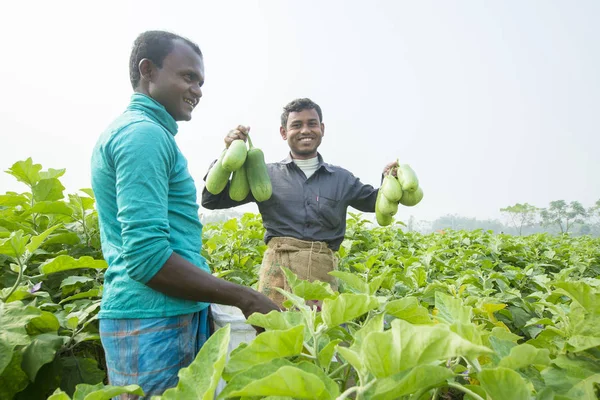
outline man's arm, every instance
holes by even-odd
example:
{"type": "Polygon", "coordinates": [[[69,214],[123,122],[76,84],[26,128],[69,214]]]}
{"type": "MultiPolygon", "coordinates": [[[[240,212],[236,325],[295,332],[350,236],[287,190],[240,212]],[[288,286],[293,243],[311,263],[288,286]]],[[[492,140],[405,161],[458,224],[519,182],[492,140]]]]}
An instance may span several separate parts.
{"type": "Polygon", "coordinates": [[[173,251],[169,241],[170,227],[168,219],[168,190],[169,172],[176,161],[176,146],[165,131],[151,124],[140,123],[121,136],[112,146],[112,159],[116,176],[116,196],[118,211],[117,218],[121,225],[123,257],[126,263],[127,273],[131,278],[167,295],[191,300],[237,306],[247,316],[255,312],[268,312],[279,308],[265,296],[248,288],[219,279],[195,266],[173,251]]]}
{"type": "Polygon", "coordinates": [[[255,312],[266,314],[273,310],[279,310],[277,306],[264,295],[247,287],[229,282],[218,278],[198,268],[176,253],[173,253],[162,267],[147,283],[149,287],[170,296],[182,298],[195,301],[221,304],[233,306],[240,308],[246,317],[255,312]]]}
{"type": "MultiPolygon", "coordinates": [[[[349,196],[349,205],[363,212],[374,212],[377,195],[379,189],[374,189],[373,186],[364,184],[357,178],[351,175],[349,186],[350,187],[349,196]]],[[[381,183],[383,183],[384,177],[391,169],[392,171],[392,175],[395,176],[395,170],[392,169],[399,164],[395,161],[386,165],[384,168],[381,179],[381,183]]]]}

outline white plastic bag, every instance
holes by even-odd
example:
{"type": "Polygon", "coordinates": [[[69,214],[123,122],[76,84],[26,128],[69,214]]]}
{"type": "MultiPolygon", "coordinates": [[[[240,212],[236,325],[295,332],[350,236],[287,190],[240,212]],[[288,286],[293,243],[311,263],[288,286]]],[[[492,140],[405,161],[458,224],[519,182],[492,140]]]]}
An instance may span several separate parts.
{"type": "MultiPolygon", "coordinates": [[[[230,323],[231,328],[231,332],[227,355],[227,359],[229,360],[230,353],[242,343],[250,343],[256,336],[256,331],[251,325],[247,324],[245,316],[240,309],[236,307],[217,304],[210,304],[211,312],[213,317],[214,327],[215,331],[230,323]]],[[[223,389],[226,383],[223,379],[221,379],[215,391],[215,398],[223,389]]]]}

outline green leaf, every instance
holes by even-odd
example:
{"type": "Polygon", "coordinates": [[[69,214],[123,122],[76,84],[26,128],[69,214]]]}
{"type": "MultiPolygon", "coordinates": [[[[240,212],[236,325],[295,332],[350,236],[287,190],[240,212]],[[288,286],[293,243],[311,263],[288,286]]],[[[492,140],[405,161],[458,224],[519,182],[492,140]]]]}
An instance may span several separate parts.
{"type": "Polygon", "coordinates": [[[38,371],[45,364],[51,362],[54,358],[56,353],[62,346],[67,338],[59,336],[55,333],[43,333],[33,338],[31,343],[26,348],[23,354],[22,368],[32,382],[34,382],[38,371]]]}
{"type": "Polygon", "coordinates": [[[356,274],[340,271],[332,271],[327,274],[334,276],[343,282],[345,287],[349,289],[353,292],[361,294],[370,294],[369,286],[365,280],[356,274]]]}
{"type": "Polygon", "coordinates": [[[301,369],[306,372],[316,375],[324,384],[326,389],[329,394],[329,398],[335,399],[340,395],[340,390],[338,384],[325,373],[322,369],[311,362],[303,361],[295,365],[296,367],[301,369]]]}
{"type": "Polygon", "coordinates": [[[31,187],[37,183],[40,179],[40,172],[43,167],[39,164],[33,164],[32,160],[33,159],[29,158],[24,161],[20,161],[13,164],[11,168],[6,172],[14,176],[17,180],[26,184],[31,187]]]}
{"type": "Polygon", "coordinates": [[[288,357],[298,355],[302,351],[304,334],[304,325],[300,325],[288,330],[280,331],[267,331],[260,334],[246,347],[232,355],[225,368],[224,378],[228,379],[235,374],[240,372],[254,365],[261,364],[276,358],[288,357]]]}
{"type": "Polygon", "coordinates": [[[23,235],[23,231],[19,230],[11,233],[10,237],[5,239],[0,240],[0,253],[12,257],[17,258],[21,258],[21,257],[25,251],[25,249],[30,237],[29,235],[23,235]]]}
{"type": "Polygon", "coordinates": [[[8,207],[23,206],[27,205],[31,202],[27,197],[21,194],[12,193],[8,193],[4,195],[0,195],[0,206],[8,207]]]}
{"type": "Polygon", "coordinates": [[[385,312],[397,318],[399,318],[414,324],[431,324],[432,322],[427,309],[419,305],[418,299],[415,297],[406,297],[401,299],[390,302],[385,305],[385,312]]]}
{"type": "Polygon", "coordinates": [[[198,399],[207,400],[212,400],[225,365],[230,337],[230,325],[227,325],[213,334],[202,347],[195,359],[189,367],[181,369],[178,374],[179,380],[177,387],[166,390],[162,396],[163,400],[175,399],[188,400],[194,400],[198,399]]]}
{"type": "Polygon", "coordinates": [[[331,341],[319,352],[318,357],[318,362],[320,366],[326,370],[328,369],[334,355],[337,346],[341,341],[340,339],[336,339],[331,341]]]}
{"type": "Polygon", "coordinates": [[[80,189],[80,191],[88,195],[90,198],[95,199],[95,196],[93,190],[90,188],[82,188],[84,189],[80,189]]]}
{"type": "Polygon", "coordinates": [[[490,400],[504,400],[508,399],[515,400],[530,400],[531,392],[523,378],[517,372],[507,368],[500,367],[493,369],[485,369],[478,373],[478,378],[483,389],[488,393],[490,400]]]}
{"type": "Polygon", "coordinates": [[[56,178],[51,178],[49,179],[42,179],[35,184],[32,188],[33,197],[35,201],[54,201],[62,199],[64,197],[63,192],[65,188],[60,181],[56,178]]]}
{"type": "Polygon", "coordinates": [[[366,338],[361,348],[361,355],[369,371],[378,378],[386,377],[421,364],[426,364],[459,356],[472,359],[478,356],[493,353],[489,348],[471,343],[450,330],[447,325],[414,325],[399,319],[392,321],[392,328],[387,331],[370,333],[366,338]]]}
{"type": "Polygon", "coordinates": [[[532,365],[542,365],[546,366],[550,364],[549,350],[536,348],[528,344],[521,344],[510,349],[510,354],[502,359],[499,364],[499,366],[516,370],[516,369],[525,368],[532,365]]]}
{"type": "Polygon", "coordinates": [[[49,396],[47,400],[71,400],[71,398],[64,392],[59,388],[57,388],[54,393],[50,396],[49,396]]]}
{"type": "Polygon", "coordinates": [[[435,294],[435,305],[438,311],[437,317],[445,321],[446,323],[451,324],[456,321],[466,324],[470,323],[472,318],[472,307],[464,306],[461,300],[450,296],[438,291],[435,294]]]}
{"type": "MultiPolygon", "coordinates": [[[[22,351],[15,351],[10,358],[8,363],[5,367],[3,372],[0,372],[0,399],[13,399],[16,394],[26,388],[29,383],[29,379],[23,370],[21,369],[22,355],[22,351]]],[[[4,357],[6,355],[1,353],[0,357],[4,357]]],[[[1,347],[0,351],[4,351],[1,347]]]]}
{"type": "Polygon", "coordinates": [[[59,178],[59,177],[63,176],[66,171],[66,169],[56,169],[50,168],[46,171],[44,171],[40,172],[40,178],[43,179],[59,178]]]}
{"type": "Polygon", "coordinates": [[[335,295],[329,284],[325,282],[316,281],[312,282],[305,281],[300,279],[293,289],[293,293],[302,298],[306,300],[323,300],[327,298],[331,298],[335,297],[335,295]]]}
{"type": "Polygon", "coordinates": [[[234,232],[237,232],[238,228],[237,219],[235,218],[233,218],[223,224],[223,229],[226,230],[234,232]]]}
{"type": "Polygon", "coordinates": [[[354,319],[378,307],[379,303],[376,297],[362,294],[341,294],[340,296],[334,299],[326,299],[323,301],[322,314],[323,320],[329,328],[332,328],[354,319]]]}
{"type": "Polygon", "coordinates": [[[364,375],[366,372],[366,367],[361,358],[359,351],[344,347],[338,345],[336,348],[337,352],[349,363],[350,363],[359,374],[364,375]]]}
{"type": "Polygon", "coordinates": [[[597,288],[595,291],[591,286],[584,282],[579,282],[572,281],[568,282],[559,282],[554,285],[562,289],[556,291],[567,295],[582,306],[588,313],[600,313],[600,293],[597,288]]]}
{"type": "Polygon", "coordinates": [[[276,311],[272,311],[267,314],[255,313],[250,316],[247,321],[250,324],[255,326],[262,327],[268,330],[287,330],[302,323],[303,320],[301,312],[291,311],[282,312],[276,311]]]}
{"type": "Polygon", "coordinates": [[[46,230],[42,233],[40,235],[34,236],[30,239],[29,243],[26,246],[26,250],[31,254],[33,254],[44,242],[49,235],[61,225],[56,225],[46,230]]]}
{"type": "Polygon", "coordinates": [[[143,396],[144,394],[142,388],[137,385],[117,386],[104,385],[102,382],[94,385],[86,384],[78,384],[73,396],[73,400],[109,400],[120,395],[125,393],[143,396]]]}
{"type": "Polygon", "coordinates": [[[231,393],[241,390],[251,383],[270,375],[283,366],[292,366],[293,364],[286,359],[280,358],[278,359],[274,359],[266,363],[255,365],[239,373],[232,377],[217,398],[219,400],[232,397],[231,393]]]}
{"type": "Polygon", "coordinates": [[[76,259],[67,255],[61,255],[53,259],[47,261],[39,267],[41,273],[46,274],[50,274],[75,269],[84,268],[105,269],[108,267],[106,261],[102,260],[94,260],[92,257],[86,256],[76,259]]]}
{"type": "Polygon", "coordinates": [[[16,346],[26,345],[30,343],[30,339],[28,335],[25,327],[32,319],[41,314],[41,311],[33,307],[26,307],[21,301],[16,301],[9,303],[0,302],[0,376],[13,358],[13,352],[16,346]]]}
{"type": "Polygon", "coordinates": [[[57,318],[53,313],[46,311],[41,311],[41,315],[38,316],[32,319],[27,326],[27,331],[29,335],[33,336],[45,333],[57,332],[60,327],[59,322],[57,318]]]}
{"type": "Polygon", "coordinates": [[[350,348],[358,351],[361,347],[363,342],[368,335],[373,332],[384,332],[384,314],[378,314],[372,318],[368,319],[366,322],[358,331],[354,332],[353,337],[354,340],[350,348]]]}
{"type": "Polygon", "coordinates": [[[83,292],[78,293],[61,300],[59,304],[64,304],[72,301],[75,300],[87,298],[94,298],[101,297],[102,290],[102,286],[98,288],[90,289],[90,290],[83,292]]]}
{"type": "Polygon", "coordinates": [[[63,389],[68,393],[74,393],[77,385],[84,383],[87,384],[96,385],[102,382],[105,378],[105,373],[99,369],[97,361],[91,358],[77,357],[62,357],[61,362],[63,371],[60,386],[63,389]]]}
{"type": "Polygon", "coordinates": [[[32,214],[45,214],[50,215],[54,214],[59,215],[72,216],[73,211],[67,204],[62,201],[40,201],[30,208],[23,213],[23,218],[32,214]]]}
{"type": "Polygon", "coordinates": [[[311,373],[306,372],[299,368],[291,366],[283,366],[274,373],[264,378],[258,380],[251,383],[241,390],[232,392],[231,397],[244,396],[289,396],[298,399],[332,399],[324,384],[319,377],[311,373]]]}
{"type": "Polygon", "coordinates": [[[441,384],[454,375],[448,368],[430,365],[420,365],[408,370],[404,371],[379,380],[367,393],[364,397],[374,400],[394,400],[426,388],[441,384]]]}

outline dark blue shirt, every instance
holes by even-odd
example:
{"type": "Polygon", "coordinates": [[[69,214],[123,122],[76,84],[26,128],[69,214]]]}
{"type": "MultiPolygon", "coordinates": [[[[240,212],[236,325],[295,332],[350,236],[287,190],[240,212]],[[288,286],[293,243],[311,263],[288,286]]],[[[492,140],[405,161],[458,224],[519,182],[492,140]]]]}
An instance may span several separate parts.
{"type": "MultiPolygon", "coordinates": [[[[264,240],[267,244],[272,237],[291,237],[303,240],[326,242],[332,250],[337,251],[344,238],[346,226],[346,215],[348,206],[364,212],[374,212],[378,189],[363,183],[349,171],[343,168],[325,163],[319,153],[318,158],[318,168],[308,180],[302,170],[295,164],[290,155],[281,162],[266,164],[271,181],[273,194],[269,200],[257,203],[266,231],[264,240]]],[[[256,202],[251,193],[242,201],[232,201],[228,194],[229,184],[219,195],[213,195],[204,188],[202,195],[202,207],[209,209],[220,209],[229,208],[251,202],[256,202]]]]}

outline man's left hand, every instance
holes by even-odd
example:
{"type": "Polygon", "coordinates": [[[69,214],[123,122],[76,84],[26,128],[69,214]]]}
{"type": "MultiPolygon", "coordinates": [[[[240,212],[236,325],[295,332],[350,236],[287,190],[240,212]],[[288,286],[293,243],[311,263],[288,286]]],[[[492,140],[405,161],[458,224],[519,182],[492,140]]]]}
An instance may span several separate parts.
{"type": "Polygon", "coordinates": [[[393,169],[392,174],[394,176],[396,176],[396,171],[395,167],[398,167],[398,163],[397,160],[395,161],[390,163],[386,165],[383,171],[383,176],[387,175],[390,170],[393,169]]]}

